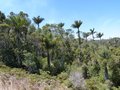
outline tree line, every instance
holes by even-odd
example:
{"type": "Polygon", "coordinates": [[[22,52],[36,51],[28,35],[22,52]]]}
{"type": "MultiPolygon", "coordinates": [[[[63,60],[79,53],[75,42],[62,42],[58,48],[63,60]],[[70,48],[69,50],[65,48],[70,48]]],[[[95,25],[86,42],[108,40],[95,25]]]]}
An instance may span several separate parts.
{"type": "Polygon", "coordinates": [[[65,29],[64,27],[64,23],[52,24],[46,24],[42,26],[39,25],[45,20],[45,19],[39,16],[35,17],[32,19],[37,26],[36,28],[35,26],[30,19],[28,14],[23,12],[22,11],[17,14],[13,12],[12,12],[7,16],[2,12],[0,10],[0,63],[6,65],[10,67],[22,68],[26,70],[30,73],[35,73],[40,74],[40,70],[49,71],[50,76],[51,75],[57,75],[64,71],[68,71],[70,67],[74,65],[74,64],[80,66],[82,69],[82,74],[85,80],[86,79],[90,79],[94,77],[97,77],[102,78],[100,82],[104,81],[109,80],[114,84],[111,85],[116,86],[116,87],[120,85],[120,55],[119,57],[120,46],[119,48],[120,43],[114,40],[110,41],[110,39],[103,43],[102,37],[104,34],[100,32],[96,32],[94,27],[88,31],[90,32],[84,32],[80,30],[80,28],[83,23],[81,20],[75,20],[71,26],[71,27],[77,29],[77,34],[78,38],[75,38],[74,29],[65,29]],[[87,40],[90,35],[93,39],[87,40]],[[99,41],[95,40],[95,38],[99,38],[99,41]],[[111,42],[116,42],[114,43],[111,42]]]}

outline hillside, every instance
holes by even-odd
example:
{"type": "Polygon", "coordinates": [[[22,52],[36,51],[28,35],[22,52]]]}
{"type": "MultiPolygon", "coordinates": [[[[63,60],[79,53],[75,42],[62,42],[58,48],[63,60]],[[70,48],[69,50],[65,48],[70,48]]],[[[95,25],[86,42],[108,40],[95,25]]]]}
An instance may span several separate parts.
{"type": "Polygon", "coordinates": [[[39,16],[35,17],[31,20],[28,14],[23,12],[16,13],[12,12],[7,16],[2,12],[0,10],[0,89],[3,90],[22,90],[20,89],[27,90],[120,90],[120,38],[116,38],[106,39],[106,40],[102,38],[104,34],[95,30],[95,28],[91,28],[89,32],[84,32],[79,29],[83,23],[81,20],[77,20],[71,25],[73,29],[68,29],[64,28],[64,23],[52,24],[46,24],[40,27],[40,25],[45,19],[39,16]],[[73,32],[76,28],[77,32],[73,32]],[[33,19],[34,24],[32,22],[33,19]],[[37,27],[34,25],[35,23],[37,27]]]}
{"type": "Polygon", "coordinates": [[[10,68],[6,66],[1,66],[0,69],[0,90],[69,90],[65,85],[60,83],[61,82],[54,77],[50,77],[48,74],[44,73],[40,75],[34,74],[30,74],[27,72],[21,69],[14,68],[10,68]]]}

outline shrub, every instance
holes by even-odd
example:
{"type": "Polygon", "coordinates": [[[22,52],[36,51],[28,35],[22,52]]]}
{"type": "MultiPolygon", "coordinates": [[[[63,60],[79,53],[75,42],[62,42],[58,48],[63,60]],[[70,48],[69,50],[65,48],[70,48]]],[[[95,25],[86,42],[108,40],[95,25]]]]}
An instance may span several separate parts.
{"type": "Polygon", "coordinates": [[[83,77],[81,72],[75,71],[73,72],[71,72],[69,79],[73,85],[73,88],[76,90],[86,90],[85,86],[86,82],[85,84],[85,79],[83,77]]]}

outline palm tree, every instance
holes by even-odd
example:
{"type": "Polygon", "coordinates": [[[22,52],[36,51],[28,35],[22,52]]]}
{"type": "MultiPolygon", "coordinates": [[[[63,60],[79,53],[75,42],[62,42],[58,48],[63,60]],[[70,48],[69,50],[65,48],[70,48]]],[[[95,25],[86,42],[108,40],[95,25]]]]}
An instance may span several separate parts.
{"type": "Polygon", "coordinates": [[[108,61],[111,57],[111,55],[109,51],[108,52],[107,48],[104,48],[100,55],[101,57],[104,61],[103,60],[104,73],[104,78],[105,80],[109,79],[109,75],[108,71],[109,71],[107,66],[108,62],[108,61]]]}
{"type": "Polygon", "coordinates": [[[78,22],[77,20],[73,23],[75,24],[72,24],[73,29],[74,28],[77,28],[78,29],[78,33],[79,43],[80,46],[81,42],[80,31],[79,29],[82,24],[82,21],[79,20],[78,22]]]}
{"type": "Polygon", "coordinates": [[[88,36],[89,38],[90,32],[83,32],[82,35],[83,33],[83,38],[85,38],[86,39],[86,43],[87,41],[88,36]]]}
{"type": "Polygon", "coordinates": [[[39,29],[39,25],[44,19],[45,18],[41,18],[39,15],[38,17],[34,17],[33,20],[38,26],[38,30],[39,29]]]}
{"type": "Polygon", "coordinates": [[[90,28],[90,32],[92,36],[93,40],[94,40],[95,37],[94,36],[95,32],[96,34],[95,28],[91,29],[90,28]]]}
{"type": "Polygon", "coordinates": [[[47,61],[49,70],[50,70],[51,64],[51,58],[50,51],[54,48],[53,39],[52,33],[47,32],[45,36],[43,37],[46,39],[44,39],[46,51],[47,53],[47,61]]]}
{"type": "Polygon", "coordinates": [[[12,15],[11,17],[11,15],[6,19],[6,23],[11,30],[13,31],[15,36],[14,37],[16,42],[16,46],[18,54],[15,55],[18,55],[16,57],[17,63],[18,61],[18,66],[21,67],[22,65],[22,60],[20,54],[19,54],[21,50],[20,47],[21,49],[21,44],[22,44],[21,40],[22,38],[26,38],[27,30],[27,29],[30,24],[30,22],[26,19],[18,15],[12,15]]]}
{"type": "Polygon", "coordinates": [[[100,41],[101,39],[104,34],[103,33],[99,33],[95,36],[98,38],[100,38],[100,41]]]}
{"type": "Polygon", "coordinates": [[[42,39],[42,43],[44,43],[44,46],[46,50],[47,58],[48,70],[50,70],[51,66],[51,61],[52,57],[51,52],[53,51],[55,43],[54,45],[55,41],[54,43],[54,36],[52,32],[51,28],[55,28],[54,27],[51,23],[51,26],[50,24],[46,24],[46,25],[42,27],[43,33],[42,39]]]}
{"type": "MultiPolygon", "coordinates": [[[[26,19],[20,16],[14,15],[16,16],[8,16],[10,17],[6,19],[6,22],[9,26],[14,32],[16,36],[17,39],[20,39],[23,34],[26,35],[27,33],[27,29],[30,24],[30,22],[26,19]]],[[[19,42],[18,40],[16,44],[18,44],[19,47],[19,42]]],[[[26,36],[25,35],[25,37],[26,37],[26,36]]]]}

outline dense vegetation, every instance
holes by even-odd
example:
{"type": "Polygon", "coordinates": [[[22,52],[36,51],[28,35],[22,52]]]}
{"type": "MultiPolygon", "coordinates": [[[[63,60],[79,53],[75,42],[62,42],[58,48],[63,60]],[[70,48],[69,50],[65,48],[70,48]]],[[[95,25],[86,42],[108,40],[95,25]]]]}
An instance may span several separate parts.
{"type": "Polygon", "coordinates": [[[39,16],[33,18],[33,22],[29,17],[27,13],[21,12],[17,14],[13,12],[12,12],[7,16],[2,12],[0,10],[0,65],[5,65],[12,68],[20,68],[26,70],[28,73],[41,75],[43,71],[50,75],[51,77],[54,76],[58,76],[62,83],[67,83],[66,85],[70,88],[77,90],[115,90],[120,89],[120,40],[119,38],[115,38],[107,40],[105,40],[101,39],[103,35],[104,34],[100,32],[96,32],[94,28],[92,30],[91,28],[89,32],[82,32],[80,29],[81,24],[82,26],[82,21],[79,20],[74,22],[71,26],[73,28],[77,29],[77,32],[75,32],[71,29],[65,29],[64,27],[64,23],[54,24],[47,24],[41,27],[40,25],[45,19],[39,16]],[[33,24],[31,23],[34,22],[37,26],[37,27],[33,24]],[[75,36],[79,36],[76,39],[75,36]],[[92,36],[92,39],[88,38],[92,36]],[[77,35],[74,34],[77,33],[77,35]]]}

